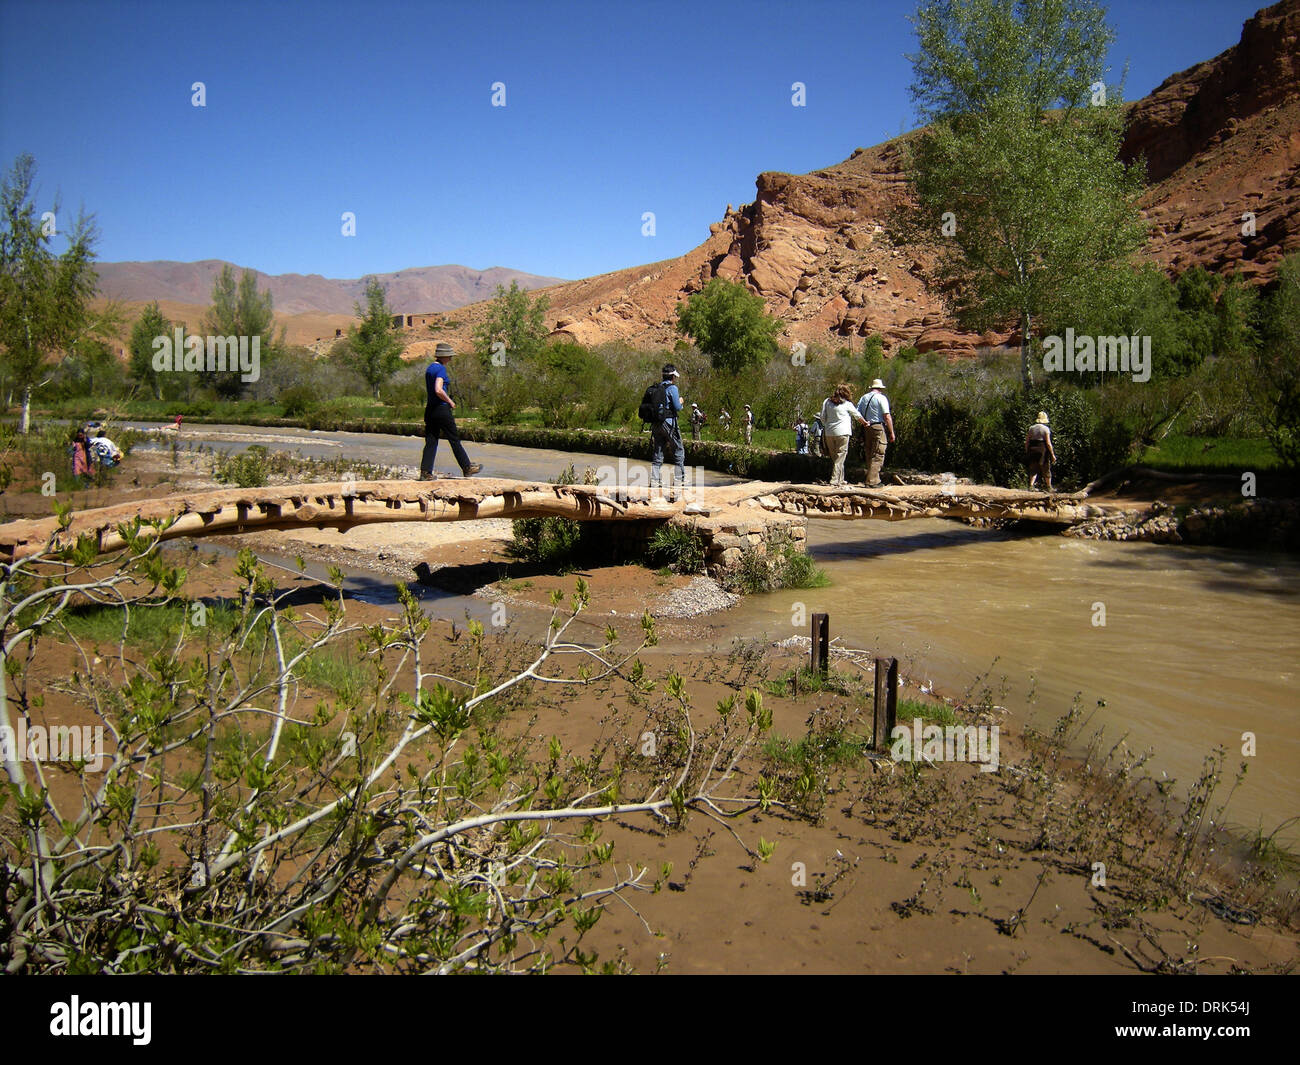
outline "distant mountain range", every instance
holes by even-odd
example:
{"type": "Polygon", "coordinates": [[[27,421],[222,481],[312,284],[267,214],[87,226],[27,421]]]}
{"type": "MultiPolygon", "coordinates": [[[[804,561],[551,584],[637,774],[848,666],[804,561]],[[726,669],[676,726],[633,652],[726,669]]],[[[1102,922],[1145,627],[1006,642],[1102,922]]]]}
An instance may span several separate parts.
{"type": "MultiPolygon", "coordinates": [[[[440,312],[493,297],[498,284],[508,287],[513,280],[527,290],[559,283],[562,279],[543,277],[497,266],[481,271],[458,265],[410,268],[392,273],[372,275],[386,286],[389,306],[397,313],[440,312]]],[[[164,301],[209,306],[214,282],[226,264],[219,259],[188,263],[169,261],[97,263],[101,295],[129,303],[164,301]]],[[[272,276],[256,270],[259,288],[271,291],[275,313],[280,316],[314,313],[353,315],[354,304],[363,303],[365,279],[332,279],[317,275],[285,274],[272,276]]],[[[232,264],[238,277],[245,268],[232,264]]]]}

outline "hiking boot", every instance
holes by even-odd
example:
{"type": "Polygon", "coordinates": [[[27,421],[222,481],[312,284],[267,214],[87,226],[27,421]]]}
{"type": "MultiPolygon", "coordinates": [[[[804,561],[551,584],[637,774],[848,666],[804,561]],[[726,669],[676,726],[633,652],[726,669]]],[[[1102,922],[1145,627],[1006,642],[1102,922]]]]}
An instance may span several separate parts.
{"type": "Polygon", "coordinates": [[[464,470],[464,476],[468,478],[478,474],[484,467],[478,463],[472,463],[464,470]]]}
{"type": "Polygon", "coordinates": [[[421,472],[418,477],[418,481],[423,482],[428,481],[432,481],[436,479],[432,473],[427,473],[421,472]]]}

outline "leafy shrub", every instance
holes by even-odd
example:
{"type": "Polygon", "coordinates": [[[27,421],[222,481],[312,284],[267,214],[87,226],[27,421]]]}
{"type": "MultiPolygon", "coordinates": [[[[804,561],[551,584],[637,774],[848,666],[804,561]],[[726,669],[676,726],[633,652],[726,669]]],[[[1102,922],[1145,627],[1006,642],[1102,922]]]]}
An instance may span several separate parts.
{"type": "Polygon", "coordinates": [[[262,487],[266,485],[270,469],[267,447],[261,445],[252,445],[240,454],[218,454],[213,476],[219,483],[235,485],[242,488],[262,487]]]}
{"type": "Polygon", "coordinates": [[[678,574],[694,574],[703,572],[705,560],[705,547],[703,538],[696,528],[667,523],[657,529],[648,547],[647,555],[652,564],[667,567],[678,574]]]}
{"type": "MultiPolygon", "coordinates": [[[[566,564],[572,560],[582,547],[584,539],[582,524],[571,519],[559,517],[520,518],[512,521],[512,540],[507,546],[507,552],[517,558],[546,565],[566,564]]],[[[577,484],[578,480],[574,466],[570,465],[551,482],[555,484],[577,484]]],[[[588,470],[585,483],[591,483],[595,476],[588,470]]]]}
{"type": "Polygon", "coordinates": [[[727,581],[729,589],[748,595],[765,592],[780,588],[809,588],[824,587],[829,584],[828,576],[807,555],[787,543],[777,552],[764,555],[752,549],[744,550],[740,562],[727,581]]]}
{"type": "Polygon", "coordinates": [[[286,390],[280,397],[280,405],[284,415],[288,417],[296,417],[304,414],[319,404],[318,395],[315,389],[307,385],[297,385],[286,390]]]}

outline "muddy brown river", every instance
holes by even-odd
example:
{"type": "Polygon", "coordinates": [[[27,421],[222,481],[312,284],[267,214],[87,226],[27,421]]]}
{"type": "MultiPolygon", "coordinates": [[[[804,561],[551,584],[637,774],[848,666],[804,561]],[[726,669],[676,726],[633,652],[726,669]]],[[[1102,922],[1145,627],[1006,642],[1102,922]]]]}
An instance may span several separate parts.
{"type": "MultiPolygon", "coordinates": [[[[808,547],[832,580],[829,588],[754,596],[710,620],[718,627],[717,649],[726,652],[735,638],[779,639],[808,630],[799,613],[828,612],[832,636],[847,646],[898,656],[905,674],[954,696],[988,687],[1013,713],[1047,725],[1066,711],[1077,694],[1094,713],[1084,735],[1103,727],[1108,747],[1122,738],[1133,750],[1154,752],[1147,770],[1175,778],[1183,788],[1195,780],[1207,755],[1220,744],[1227,750],[1221,800],[1242,760],[1250,767],[1223,820],[1248,834],[1271,831],[1300,812],[1300,558],[1282,554],[1068,539],[1058,535],[1012,536],[934,519],[907,521],[811,521],[808,547]],[[1251,733],[1256,754],[1242,757],[1251,733]]],[[[315,454],[413,466],[421,445],[417,438],[197,425],[188,439],[237,450],[252,442],[315,454]]],[[[615,462],[606,457],[473,444],[468,447],[490,474],[547,479],[572,462],[581,468],[615,462]]],[[[1300,821],[1282,829],[1277,838],[1293,847],[1300,843],[1300,821]]],[[[735,479],[710,473],[704,483],[725,483],[735,479]]]]}

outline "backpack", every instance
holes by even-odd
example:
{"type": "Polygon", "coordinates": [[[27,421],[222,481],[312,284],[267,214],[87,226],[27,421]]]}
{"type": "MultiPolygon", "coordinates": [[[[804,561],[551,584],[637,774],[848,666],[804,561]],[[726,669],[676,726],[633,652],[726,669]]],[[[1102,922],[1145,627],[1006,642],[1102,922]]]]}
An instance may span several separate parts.
{"type": "Polygon", "coordinates": [[[661,423],[673,415],[667,394],[667,388],[668,382],[661,381],[648,387],[645,392],[639,408],[639,416],[642,422],[653,425],[661,423]]]}

